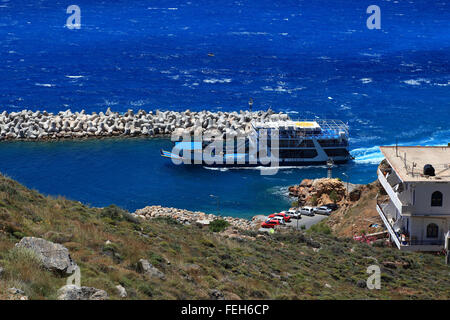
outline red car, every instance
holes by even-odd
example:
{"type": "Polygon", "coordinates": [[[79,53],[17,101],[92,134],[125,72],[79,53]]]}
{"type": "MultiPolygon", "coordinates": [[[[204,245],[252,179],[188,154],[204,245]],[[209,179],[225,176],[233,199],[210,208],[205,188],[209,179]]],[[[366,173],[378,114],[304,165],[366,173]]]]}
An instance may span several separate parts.
{"type": "Polygon", "coordinates": [[[280,222],[277,220],[275,220],[271,219],[273,220],[268,220],[262,223],[261,226],[263,228],[274,228],[275,225],[280,225],[280,222]]]}
{"type": "Polygon", "coordinates": [[[277,216],[281,217],[283,218],[285,222],[289,222],[291,219],[292,218],[288,215],[284,213],[276,213],[272,214],[267,217],[272,218],[273,218],[277,216]]]}

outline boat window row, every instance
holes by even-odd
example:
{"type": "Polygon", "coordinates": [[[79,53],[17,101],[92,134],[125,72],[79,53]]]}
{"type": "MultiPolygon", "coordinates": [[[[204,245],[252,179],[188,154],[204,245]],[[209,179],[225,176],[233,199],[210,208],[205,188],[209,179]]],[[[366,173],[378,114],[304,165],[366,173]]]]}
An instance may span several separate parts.
{"type": "Polygon", "coordinates": [[[317,156],[318,154],[316,150],[314,149],[307,149],[303,150],[279,150],[279,158],[313,158],[317,156]]]}

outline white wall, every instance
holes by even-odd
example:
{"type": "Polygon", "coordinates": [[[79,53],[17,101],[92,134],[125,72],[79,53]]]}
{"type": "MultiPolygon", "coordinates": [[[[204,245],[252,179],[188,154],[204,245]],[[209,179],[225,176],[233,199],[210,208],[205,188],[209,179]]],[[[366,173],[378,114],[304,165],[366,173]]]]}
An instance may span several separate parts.
{"type": "Polygon", "coordinates": [[[408,198],[409,202],[413,204],[412,215],[413,214],[442,215],[446,215],[450,216],[450,183],[424,182],[426,183],[415,183],[415,188],[412,187],[410,183],[408,186],[408,190],[405,190],[403,198],[408,198]],[[440,191],[443,195],[443,207],[431,207],[431,194],[436,191],[440,191]],[[413,202],[413,190],[415,190],[415,200],[414,205],[413,202]]]}
{"type": "Polygon", "coordinates": [[[445,233],[449,230],[450,224],[450,218],[440,218],[418,217],[411,217],[409,222],[410,226],[410,235],[411,237],[415,236],[417,240],[433,240],[426,237],[426,230],[429,223],[435,223],[439,228],[439,235],[438,239],[443,239],[445,233]]]}

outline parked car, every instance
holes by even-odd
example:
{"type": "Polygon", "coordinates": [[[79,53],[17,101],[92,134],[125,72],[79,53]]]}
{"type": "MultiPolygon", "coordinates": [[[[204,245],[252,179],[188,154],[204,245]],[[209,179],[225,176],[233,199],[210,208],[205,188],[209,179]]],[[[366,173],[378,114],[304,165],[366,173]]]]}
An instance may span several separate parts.
{"type": "Polygon", "coordinates": [[[275,213],[268,216],[269,218],[282,217],[285,222],[290,222],[291,218],[287,213],[279,212],[281,213],[275,213]]]}
{"type": "Polygon", "coordinates": [[[297,219],[301,219],[301,214],[299,210],[297,209],[292,208],[287,211],[287,214],[292,218],[297,219]]]}
{"type": "Polygon", "coordinates": [[[280,216],[272,216],[274,217],[269,216],[269,219],[273,220],[277,220],[281,223],[280,224],[284,225],[285,224],[285,220],[284,217],[280,216]]]}
{"type": "Polygon", "coordinates": [[[272,219],[270,220],[269,220],[262,222],[261,227],[264,228],[274,228],[276,224],[277,225],[280,225],[280,221],[278,220],[272,219]]]}
{"type": "Polygon", "coordinates": [[[337,204],[333,203],[328,203],[330,204],[325,204],[324,206],[332,210],[333,211],[337,210],[339,207],[337,204]]]}
{"type": "Polygon", "coordinates": [[[332,211],[331,209],[325,206],[322,206],[314,209],[314,213],[317,214],[330,215],[332,211]]]}
{"type": "Polygon", "coordinates": [[[312,216],[314,216],[314,208],[309,206],[305,206],[300,209],[300,213],[303,215],[312,216]]]}

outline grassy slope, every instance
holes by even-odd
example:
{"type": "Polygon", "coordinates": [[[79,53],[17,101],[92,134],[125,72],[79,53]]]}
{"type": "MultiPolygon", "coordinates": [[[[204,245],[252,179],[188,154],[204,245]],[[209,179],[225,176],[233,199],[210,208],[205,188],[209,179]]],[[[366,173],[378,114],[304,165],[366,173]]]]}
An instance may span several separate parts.
{"type": "Polygon", "coordinates": [[[80,203],[60,198],[45,197],[7,178],[0,176],[0,265],[6,270],[0,281],[0,298],[7,298],[6,288],[14,286],[23,289],[30,299],[55,298],[57,289],[65,284],[65,279],[43,270],[33,255],[13,248],[22,236],[36,236],[63,243],[69,250],[73,258],[81,268],[82,285],[105,289],[112,298],[118,298],[114,287],[120,283],[127,289],[130,299],[207,299],[209,289],[216,288],[222,291],[226,298],[303,299],[334,298],[383,298],[450,298],[449,268],[444,265],[444,259],[430,254],[403,253],[393,249],[372,247],[319,233],[310,234],[293,233],[258,236],[251,240],[226,239],[222,235],[192,226],[180,225],[169,219],[137,223],[125,220],[119,210],[91,208],[80,203]],[[375,262],[374,258],[380,261],[408,262],[412,267],[406,269],[399,267],[395,269],[382,268],[382,290],[371,290],[359,288],[355,282],[367,279],[366,268],[375,262]],[[134,270],[134,265],[141,258],[146,258],[166,274],[166,280],[148,280],[134,270]],[[312,249],[318,243],[322,244],[319,251],[312,249]],[[105,240],[110,240],[113,245],[105,245],[105,240]],[[113,251],[115,258],[110,257],[113,251]]]}

